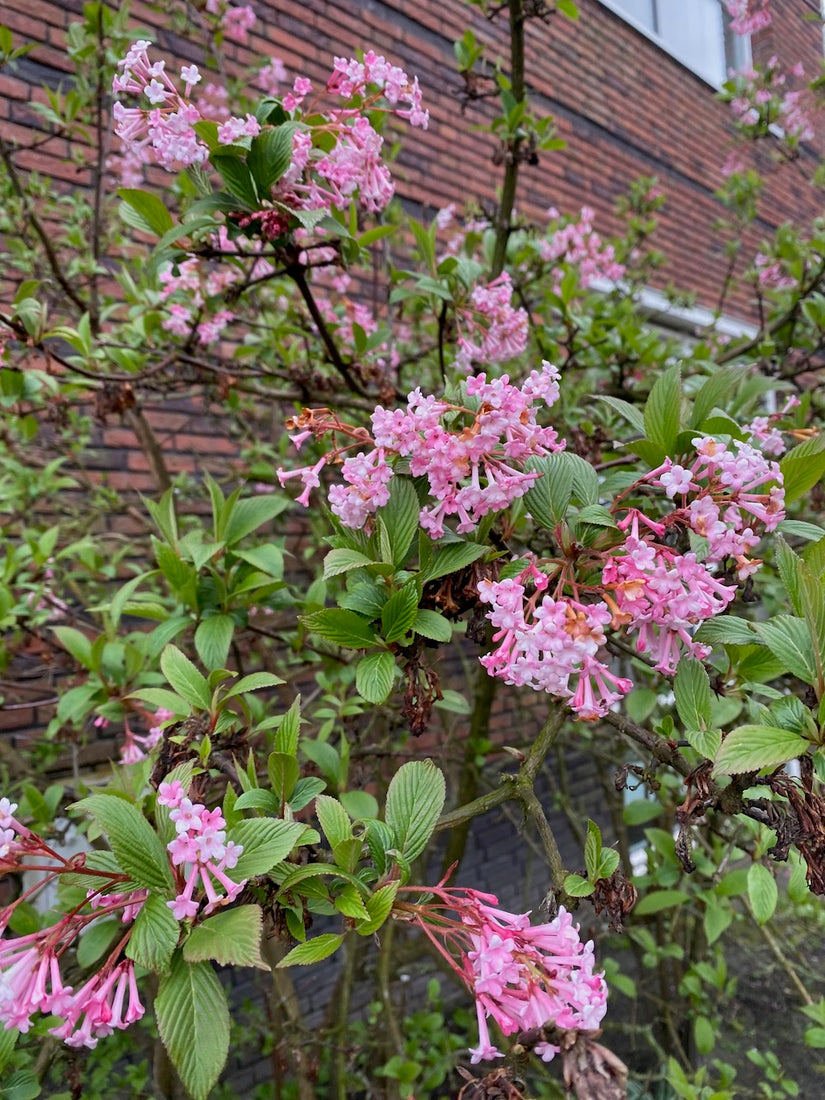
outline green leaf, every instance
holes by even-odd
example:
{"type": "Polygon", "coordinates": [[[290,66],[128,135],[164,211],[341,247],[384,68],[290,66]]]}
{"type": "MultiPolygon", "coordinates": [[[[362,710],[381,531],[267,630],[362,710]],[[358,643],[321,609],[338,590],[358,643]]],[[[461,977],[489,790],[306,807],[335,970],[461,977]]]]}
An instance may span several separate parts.
{"type": "Polygon", "coordinates": [[[221,965],[243,966],[269,970],[269,965],[261,958],[260,947],[263,922],[263,913],[258,905],[245,905],[215,914],[193,928],[183,947],[183,958],[190,963],[213,960],[221,965]]]}
{"type": "Polygon", "coordinates": [[[597,824],[591,820],[588,819],[584,853],[585,855],[585,861],[588,877],[596,880],[602,846],[601,832],[597,824]]]}
{"type": "Polygon", "coordinates": [[[546,529],[553,531],[566,514],[573,489],[573,468],[567,460],[566,452],[559,453],[530,459],[526,466],[529,471],[536,470],[542,475],[529,487],[524,497],[526,506],[531,515],[546,529]]]}
{"type": "Polygon", "coordinates": [[[262,789],[251,789],[238,796],[234,804],[234,809],[238,811],[249,809],[257,809],[271,815],[277,815],[281,812],[282,800],[271,791],[262,789]]]}
{"type": "Polygon", "coordinates": [[[303,624],[312,632],[336,644],[347,648],[358,649],[369,648],[378,644],[379,639],[367,620],[354,612],[337,608],[327,608],[302,617],[303,624]]]}
{"type": "Polygon", "coordinates": [[[123,927],[119,917],[107,920],[98,920],[93,922],[82,934],[78,942],[76,953],[78,965],[84,968],[90,967],[99,961],[110,948],[114,946],[114,938],[116,934],[122,934],[123,927]]]}
{"type": "Polygon", "coordinates": [[[114,795],[98,794],[89,797],[75,804],[76,808],[91,815],[108,838],[110,846],[122,870],[140,886],[171,896],[174,886],[168,855],[160,839],[138,809],[132,804],[114,795]]]}
{"type": "Polygon", "coordinates": [[[398,890],[400,886],[400,881],[396,880],[377,889],[372,896],[365,900],[365,906],[370,919],[360,924],[357,928],[358,934],[363,936],[370,935],[378,931],[390,914],[398,890]]]}
{"type": "Polygon", "coordinates": [[[179,952],[175,957],[169,974],[161,978],[155,1009],[160,1036],[185,1087],[195,1100],[204,1100],[217,1081],[226,1062],[229,1048],[229,1014],[224,990],[210,963],[188,963],[179,952]]]}
{"type": "Polygon", "coordinates": [[[746,620],[730,615],[722,615],[716,618],[703,622],[694,634],[695,641],[707,644],[740,645],[753,645],[758,641],[754,625],[746,620]]]}
{"type": "Polygon", "coordinates": [[[683,657],[679,662],[674,682],[674,691],[677,710],[681,721],[687,730],[706,730],[711,723],[711,693],[709,675],[700,661],[690,657],[683,657]]]}
{"type": "Polygon", "coordinates": [[[741,379],[743,374],[741,366],[732,366],[718,371],[705,381],[695,395],[690,423],[693,428],[698,428],[712,412],[715,407],[729,394],[741,379]]]}
{"type": "Polygon", "coordinates": [[[395,676],[396,666],[393,654],[386,652],[367,655],[359,661],[356,667],[356,688],[360,695],[368,702],[379,705],[385,702],[392,692],[395,676]]]}
{"type": "Polygon", "coordinates": [[[789,671],[809,684],[815,684],[817,679],[816,659],[808,623],[803,619],[786,615],[778,615],[772,617],[769,621],[758,624],[756,629],[761,639],[771,652],[789,671]]]}
{"type": "Polygon", "coordinates": [[[378,811],[378,803],[373,795],[365,791],[348,791],[339,793],[339,800],[352,819],[359,820],[371,819],[377,817],[378,811]]]}
{"type": "Polygon", "coordinates": [[[684,904],[690,900],[690,895],[681,890],[676,889],[655,890],[647,894],[638,901],[634,909],[634,914],[638,916],[651,915],[676,906],[684,904]]]}
{"type": "Polygon", "coordinates": [[[412,482],[405,477],[394,476],[390,485],[390,498],[387,504],[378,511],[377,516],[386,533],[391,556],[388,560],[397,567],[404,565],[413,540],[419,531],[419,521],[420,505],[412,482]]]}
{"type": "Polygon", "coordinates": [[[712,1023],[706,1016],[699,1015],[694,1018],[694,1038],[697,1051],[703,1055],[707,1055],[711,1053],[715,1047],[717,1034],[716,1029],[712,1023]]]}
{"type": "Polygon", "coordinates": [[[148,702],[155,707],[167,709],[177,716],[188,716],[191,711],[191,705],[178,695],[165,689],[153,688],[144,688],[131,693],[127,698],[133,698],[148,702]]]}
{"type": "Polygon", "coordinates": [[[642,411],[637,407],[624,400],[609,396],[597,395],[597,399],[607,404],[620,414],[639,434],[640,436],[644,437],[646,433],[644,417],[642,411]]]}
{"type": "Polygon", "coordinates": [[[585,878],[577,874],[568,874],[564,881],[564,891],[571,897],[587,897],[591,895],[595,889],[594,885],[585,878]]]}
{"type": "Polygon", "coordinates": [[[292,149],[293,137],[296,127],[290,123],[286,123],[273,129],[265,129],[252,140],[247,158],[247,165],[254,178],[260,197],[269,198],[273,186],[289,168],[292,158],[292,149]]]}
{"type": "Polygon", "coordinates": [[[227,520],[224,536],[227,546],[232,546],[263,525],[280,515],[291,504],[287,498],[272,494],[267,494],[236,501],[227,520]]]}
{"type": "Polygon", "coordinates": [[[42,1087],[39,1080],[31,1070],[23,1069],[12,1073],[5,1078],[2,1087],[2,1094],[3,1100],[34,1100],[41,1095],[42,1087]]]}
{"type": "Polygon", "coordinates": [[[381,619],[384,638],[388,643],[398,641],[410,632],[417,617],[419,596],[418,586],[414,581],[407,584],[392,595],[382,608],[381,619]]]}
{"type": "Polygon", "coordinates": [[[487,551],[487,547],[476,543],[463,541],[457,541],[444,544],[438,547],[426,568],[422,569],[420,576],[423,582],[430,581],[446,575],[458,572],[482,557],[487,551]]]}
{"type": "Polygon", "coordinates": [[[244,693],[280,685],[284,683],[283,679],[271,673],[262,671],[249,674],[236,682],[232,686],[226,693],[225,699],[235,697],[244,693]]]}
{"type": "Polygon", "coordinates": [[[210,159],[211,164],[221,177],[227,190],[231,194],[250,209],[255,209],[260,205],[259,198],[255,182],[249,169],[245,163],[235,156],[224,154],[211,154],[210,159]]]}
{"type": "Polygon", "coordinates": [[[438,612],[427,609],[419,609],[412,628],[415,633],[432,640],[440,642],[449,642],[452,637],[452,624],[442,615],[438,612]]]}
{"type": "Polygon", "coordinates": [[[316,798],[315,811],[324,834],[332,849],[343,841],[352,839],[352,826],[347,812],[338,800],[330,796],[321,795],[316,798]]]}
{"type": "Polygon", "coordinates": [[[391,781],[387,792],[385,816],[386,822],[393,830],[397,845],[407,862],[412,862],[425,848],[434,829],[444,803],[445,795],[445,782],[443,774],[431,761],[412,761],[402,765],[391,781]]]}
{"type": "Polygon", "coordinates": [[[136,189],[120,188],[118,194],[125,204],[120,207],[120,216],[128,225],[148,233],[160,237],[173,227],[174,223],[170,213],[160,198],[155,194],[136,189]]]}
{"type": "Polygon", "coordinates": [[[729,905],[723,905],[711,894],[706,894],[704,898],[705,902],[704,925],[705,934],[709,947],[717,940],[732,922],[733,918],[733,913],[729,905]]]}
{"type": "Polygon", "coordinates": [[[77,629],[66,626],[57,626],[52,629],[62,646],[82,665],[87,669],[92,669],[93,665],[92,656],[92,643],[88,637],[77,629]]]}
{"type": "Polygon", "coordinates": [[[211,694],[206,680],[189,659],[175,645],[168,645],[161,655],[160,661],[161,669],[174,690],[190,704],[201,709],[209,711],[211,704],[211,694]]]}
{"type": "Polygon", "coordinates": [[[234,621],[230,615],[220,614],[205,619],[198,625],[194,637],[195,647],[202,664],[210,671],[225,668],[228,654],[234,631],[234,621]]]}
{"type": "Polygon", "coordinates": [[[715,759],[722,742],[721,730],[717,728],[705,729],[707,730],[690,729],[685,732],[685,737],[689,744],[702,756],[709,760],[715,759]]]}
{"type": "Polygon", "coordinates": [[[126,946],[126,955],[145,969],[158,973],[167,973],[180,935],[180,926],[163,898],[150,894],[139,911],[134,923],[132,936],[126,946]]]}
{"type": "Polygon", "coordinates": [[[323,575],[327,579],[357,568],[372,564],[372,559],[358,551],[345,548],[337,548],[330,551],[325,557],[323,575]]]}
{"type": "Polygon", "coordinates": [[[659,377],[652,388],[644,409],[644,421],[647,438],[654,443],[660,445],[668,454],[674,446],[680,427],[681,395],[681,375],[678,367],[673,367],[659,377]]]}
{"type": "Polygon", "coordinates": [[[267,770],[273,794],[278,803],[279,809],[275,812],[280,814],[280,805],[290,798],[300,776],[300,767],[294,754],[275,751],[269,755],[267,762],[267,770]]]}
{"type": "Polygon", "coordinates": [[[775,768],[801,755],[808,747],[808,742],[794,733],[786,730],[768,726],[747,724],[732,730],[723,741],[714,766],[714,774],[725,774],[729,775],[758,770],[764,767],[775,768]]]}
{"type": "Polygon", "coordinates": [[[753,914],[758,924],[763,925],[773,916],[778,900],[778,888],[774,877],[766,866],[760,863],[753,863],[749,869],[747,877],[748,897],[753,914]]]}
{"type": "Polygon", "coordinates": [[[825,473],[825,434],[821,434],[804,442],[786,454],[779,463],[784,485],[786,505],[792,503],[806,494],[820,481],[825,473]]]}
{"type": "Polygon", "coordinates": [[[267,874],[277,863],[286,858],[304,834],[306,827],[302,824],[262,818],[243,820],[229,832],[229,838],[235,843],[240,844],[245,848],[231,874],[235,881],[267,874]]]}
{"type": "Polygon", "coordinates": [[[322,960],[332,955],[340,946],[344,939],[344,935],[324,934],[295,947],[277,964],[278,969],[296,965],[308,965],[322,960]]]}

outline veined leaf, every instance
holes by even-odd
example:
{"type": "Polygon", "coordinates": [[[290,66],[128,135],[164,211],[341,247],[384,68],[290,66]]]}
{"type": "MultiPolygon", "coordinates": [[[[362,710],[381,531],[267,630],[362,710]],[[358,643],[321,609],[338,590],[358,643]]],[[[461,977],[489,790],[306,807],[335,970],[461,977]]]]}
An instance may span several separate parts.
{"type": "Polygon", "coordinates": [[[183,957],[189,963],[213,960],[221,965],[231,965],[252,967],[269,970],[269,965],[261,958],[260,949],[263,917],[260,907],[256,905],[245,905],[215,914],[193,928],[183,948],[183,957]]]}
{"type": "Polygon", "coordinates": [[[218,1078],[225,1064],[229,1047],[229,1014],[224,990],[209,962],[189,963],[179,952],[174,959],[169,974],[161,978],[155,1009],[160,1036],[185,1087],[195,1100],[205,1100],[218,1078]]]}
{"type": "Polygon", "coordinates": [[[76,808],[90,814],[97,822],[108,838],[110,846],[122,870],[141,886],[171,896],[174,886],[168,855],[159,837],[136,806],[114,795],[99,794],[90,796],[75,804],[76,808]]]}
{"type": "Polygon", "coordinates": [[[443,774],[431,761],[412,761],[401,766],[390,783],[387,793],[385,819],[395,834],[397,846],[408,863],[412,862],[426,847],[442,809],[445,797],[445,782],[443,774]]]}
{"type": "Polygon", "coordinates": [[[714,773],[729,775],[758,770],[764,767],[776,767],[796,758],[807,750],[809,743],[795,733],[783,729],[759,725],[747,724],[732,730],[723,741],[715,762],[714,773]]]}

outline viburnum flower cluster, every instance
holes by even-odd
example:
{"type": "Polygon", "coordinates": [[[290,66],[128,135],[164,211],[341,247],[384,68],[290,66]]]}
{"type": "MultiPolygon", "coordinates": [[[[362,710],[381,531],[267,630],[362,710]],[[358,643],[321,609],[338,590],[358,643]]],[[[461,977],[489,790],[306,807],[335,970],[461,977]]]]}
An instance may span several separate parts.
{"type": "MultiPolygon", "coordinates": [[[[174,713],[164,708],[159,708],[150,719],[151,724],[147,733],[142,735],[134,732],[129,723],[128,718],[124,719],[124,743],[121,749],[121,763],[126,764],[132,764],[146,758],[147,754],[159,743],[162,737],[164,725],[174,718],[174,713]]],[[[97,719],[95,724],[101,720],[97,719]]]]}
{"type": "MultiPolygon", "coordinates": [[[[595,214],[592,208],[586,206],[581,209],[578,219],[572,219],[562,226],[551,227],[547,236],[538,242],[538,252],[544,263],[574,265],[578,268],[579,282],[582,288],[586,289],[599,279],[618,281],[624,276],[626,268],[616,260],[613,245],[605,244],[593,227],[595,214]]],[[[559,293],[564,270],[560,266],[554,274],[555,281],[554,292],[559,293]]],[[[553,222],[559,218],[559,211],[552,207],[547,210],[547,217],[553,222]]]]}
{"type": "Polygon", "coordinates": [[[63,1021],[49,1032],[72,1047],[94,1048],[99,1039],[140,1019],[144,1013],[136,983],[134,965],[122,952],[131,935],[131,926],[103,964],[77,991],[64,983],[60,966],[62,957],[100,913],[121,912],[123,923],[131,925],[148,895],[146,891],[116,893],[111,890],[128,876],[85,868],[74,859],[68,861],[13,816],[17,806],[6,798],[0,799],[0,873],[38,871],[46,876],[15,902],[0,911],[0,934],[6,931],[15,907],[62,873],[82,870],[84,874],[101,878],[100,890],[91,892],[86,901],[48,927],[28,935],[5,937],[0,941],[0,1017],[5,1027],[28,1031],[35,1013],[57,1017],[63,1021]]]}
{"type": "MultiPolygon", "coordinates": [[[[262,235],[268,240],[283,234],[293,210],[327,211],[346,208],[355,195],[368,211],[384,209],[395,191],[391,176],[382,159],[383,139],[371,123],[370,113],[385,110],[407,120],[413,126],[427,128],[428,112],[422,108],[419,81],[369,50],[362,61],[337,57],[324,93],[344,97],[344,105],[322,112],[310,80],[299,76],[282,99],[283,108],[293,117],[292,163],[273,187],[271,195],[261,196],[262,209],[248,217],[262,222],[262,235]],[[300,121],[299,113],[311,95],[305,114],[313,116],[311,126],[300,121]]],[[[207,163],[210,149],[197,130],[199,122],[218,122],[217,139],[221,145],[234,145],[261,133],[261,124],[253,114],[226,117],[224,108],[212,113],[209,100],[191,101],[192,90],[202,78],[195,64],[181,68],[178,84],[167,74],[164,60],[151,62],[148,54],[149,42],[140,40],[131,46],[113,83],[113,91],[139,97],[139,106],[126,107],[118,101],[114,105],[115,131],[124,144],[123,158],[126,166],[154,162],[171,171],[207,163]]],[[[226,16],[252,9],[232,8],[226,16]]],[[[232,16],[240,28],[241,16],[232,16]]]]}
{"type": "Polygon", "coordinates": [[[313,465],[290,471],[278,469],[280,484],[293,477],[300,478],[305,488],[297,501],[308,506],[310,490],[320,485],[320,472],[328,462],[340,462],[343,451],[370,443],[370,449],[343,459],[341,471],[345,483],[329,489],[329,505],[345,527],[360,528],[389,500],[389,487],[393,474],[392,461],[406,459],[413,477],[426,477],[433,504],[420,509],[420,523],[432,538],[442,538],[448,518],[457,516],[457,532],[471,531],[487,513],[501,511],[526,492],[540,474],[523,469],[526,459],[563,449],[553,428],[540,426],[535,419],[539,409],[553,404],[558,399],[558,371],[546,362],[540,371],[532,371],[521,387],[510,384],[507,374],[489,381],[483,373],[464,382],[465,396],[475,407],[458,406],[414,390],[408,397],[406,410],[377,406],[371,418],[372,432],[347,427],[326,411],[307,410],[288,425],[301,430],[291,438],[299,445],[312,434],[319,438],[331,432],[347,434],[357,442],[331,451],[313,465]]]}
{"type": "MultiPolygon", "coordinates": [[[[505,1036],[551,1024],[563,1031],[597,1030],[606,1011],[607,988],[603,975],[594,971],[593,941],[583,943],[569,913],[562,907],[553,922],[532,926],[528,914],[512,914],[498,907],[498,897],[467,888],[447,888],[440,885],[429,890],[434,899],[417,904],[399,903],[396,910],[413,918],[475,997],[480,1041],[470,1052],[472,1063],[504,1056],[492,1042],[487,1019],[492,1018],[505,1036]]],[[[533,1049],[543,1060],[550,1061],[560,1048],[544,1041],[533,1049]]]]}
{"type": "Polygon", "coordinates": [[[158,804],[170,808],[170,820],[174,823],[177,835],[167,846],[180,890],[174,900],[167,903],[177,920],[193,918],[199,911],[202,897],[206,896],[207,904],[203,911],[205,915],[234,900],[242,890],[247,880],[235,882],[225,873],[235,867],[244,847],[227,839],[225,819],[219,809],[209,810],[202,804],[193,802],[188,798],[180,781],[162,782],[158,792],[158,804]]]}
{"type": "Polygon", "coordinates": [[[725,7],[731,19],[730,28],[733,33],[742,36],[754,34],[766,28],[771,24],[772,18],[768,8],[769,0],[725,0],[725,7]]]}
{"type": "MultiPolygon", "coordinates": [[[[774,55],[765,65],[758,68],[745,68],[731,75],[733,90],[730,100],[731,108],[741,128],[750,135],[760,134],[772,126],[780,128],[782,139],[793,149],[799,142],[813,140],[814,129],[802,103],[803,92],[799,90],[789,90],[785,87],[789,75],[781,70],[778,60],[774,55]]],[[[790,74],[798,78],[804,77],[804,69],[800,63],[793,67],[790,74]]]]}
{"type": "MultiPolygon", "coordinates": [[[[580,563],[584,571],[601,568],[600,581],[589,578],[586,597],[580,596],[574,563],[567,559],[530,562],[515,578],[479,582],[479,599],[487,604],[497,646],[480,660],[489,673],[510,683],[545,691],[566,701],[577,718],[588,720],[600,717],[634,685],[631,680],[611,673],[606,645],[608,629],[630,635],[636,652],[646,655],[659,672],[673,674],[683,653],[702,659],[710,650],[692,639],[696,626],[726,610],[737,589],[720,571],[727,562],[740,581],[748,578],[761,564],[749,556],[759,541],[757,530],[772,532],[784,517],[784,493],[780,468],[749,443],[735,441],[727,445],[710,437],[695,438],[696,458],[687,466],[668,460],[637,484],[663,489],[666,498],[678,506],[658,520],[633,507],[616,523],[623,540],[607,550],[589,552],[580,563]],[[701,561],[696,552],[679,552],[665,541],[666,533],[689,530],[706,541],[701,561]]],[[[761,433],[771,447],[777,446],[767,417],[764,424],[754,421],[754,433],[761,433]]],[[[620,500],[613,505],[614,515],[622,509],[620,500]]]]}
{"type": "Polygon", "coordinates": [[[519,355],[525,350],[528,336],[528,314],[523,308],[513,308],[511,303],[513,291],[510,274],[504,272],[489,284],[474,287],[467,307],[456,310],[456,323],[459,330],[457,354],[455,364],[458,369],[469,372],[476,363],[483,364],[506,361],[519,355]]]}

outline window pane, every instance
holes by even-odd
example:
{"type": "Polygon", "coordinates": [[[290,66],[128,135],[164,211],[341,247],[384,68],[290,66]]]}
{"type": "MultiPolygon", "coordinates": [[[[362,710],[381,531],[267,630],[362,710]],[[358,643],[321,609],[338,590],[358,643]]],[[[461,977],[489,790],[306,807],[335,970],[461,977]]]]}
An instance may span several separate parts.
{"type": "Polygon", "coordinates": [[[653,8],[653,0],[608,0],[610,6],[625,14],[647,30],[653,31],[655,27],[653,8]]]}
{"type": "Polygon", "coordinates": [[[690,0],[690,4],[682,0],[656,0],[658,32],[667,48],[680,60],[712,83],[721,83],[726,77],[723,17],[719,0],[690,0]]]}

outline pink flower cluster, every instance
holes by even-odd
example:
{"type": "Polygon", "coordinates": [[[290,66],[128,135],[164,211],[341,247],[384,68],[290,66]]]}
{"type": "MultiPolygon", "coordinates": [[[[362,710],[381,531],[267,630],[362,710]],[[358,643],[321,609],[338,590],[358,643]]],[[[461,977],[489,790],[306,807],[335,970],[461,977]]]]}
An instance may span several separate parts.
{"type": "Polygon", "coordinates": [[[577,717],[587,720],[599,717],[616,701],[633,687],[632,681],[614,676],[598,653],[606,642],[605,627],[611,622],[612,613],[604,602],[584,605],[571,598],[542,596],[549,584],[549,578],[531,563],[516,577],[494,582],[482,580],[478,589],[480,601],[492,605],[487,617],[496,630],[492,639],[498,646],[480,659],[487,672],[511,685],[528,686],[566,700],[577,717]],[[532,585],[532,594],[527,598],[527,586],[532,585]]]}
{"type": "Polygon", "coordinates": [[[167,846],[180,888],[175,900],[167,903],[177,920],[192,918],[198,913],[201,899],[194,897],[200,883],[207,900],[204,915],[236,898],[246,883],[245,879],[238,883],[229,878],[225,872],[235,867],[244,847],[226,839],[226,824],[220,809],[208,810],[203,804],[193,803],[186,795],[182,784],[178,781],[160,783],[157,801],[159,805],[170,808],[170,820],[174,823],[177,835],[167,846]]]}
{"type": "Polygon", "coordinates": [[[459,369],[469,373],[475,363],[485,363],[502,362],[516,357],[525,350],[528,336],[528,314],[523,308],[514,309],[511,302],[513,292],[511,276],[505,272],[488,284],[475,287],[470,295],[469,308],[456,310],[456,321],[459,329],[458,346],[459,350],[455,362],[459,369]]]}
{"type": "MultiPolygon", "coordinates": [[[[206,119],[189,98],[193,87],[202,79],[196,65],[184,66],[179,73],[185,89],[182,94],[166,71],[164,61],[151,62],[148,55],[149,41],[141,40],[132,44],[126,56],[117,66],[122,71],[113,80],[113,92],[130,94],[149,101],[150,106],[125,107],[117,100],[113,108],[116,134],[121,138],[130,161],[155,162],[171,171],[206,162],[209,154],[208,147],[198,136],[194,126],[206,119]]],[[[219,141],[230,145],[241,136],[254,136],[261,131],[255,116],[248,115],[243,119],[231,117],[220,124],[219,141]]]]}
{"type": "Polygon", "coordinates": [[[791,288],[796,285],[796,281],[784,271],[781,260],[764,254],[760,252],[754,258],[754,265],[760,287],[771,290],[782,290],[791,288]]]}
{"type": "MultiPolygon", "coordinates": [[[[813,127],[803,107],[801,90],[786,90],[787,74],[781,71],[777,58],[773,57],[760,69],[747,68],[731,75],[736,92],[730,99],[731,108],[740,126],[748,133],[759,133],[771,126],[781,127],[783,140],[793,148],[800,142],[812,140],[815,135],[813,127]]],[[[804,69],[798,63],[791,71],[792,75],[799,78],[804,76],[804,69]]]]}
{"type": "Polygon", "coordinates": [[[370,88],[380,91],[386,102],[392,106],[395,114],[408,120],[413,127],[427,129],[430,114],[422,108],[422,97],[417,77],[411,80],[403,70],[390,64],[384,57],[368,50],[361,61],[339,57],[334,58],[333,72],[327,83],[327,90],[348,99],[353,97],[371,95],[370,88]]]}
{"type": "Polygon", "coordinates": [[[731,19],[730,28],[734,34],[742,36],[753,34],[765,29],[771,24],[772,18],[768,8],[769,0],[725,0],[725,6],[731,19]]]}
{"type": "MultiPolygon", "coordinates": [[[[600,236],[593,228],[594,212],[591,207],[582,207],[578,220],[569,220],[567,224],[554,229],[548,236],[539,242],[538,248],[541,259],[547,263],[573,265],[578,268],[580,286],[586,290],[596,279],[619,280],[625,275],[625,267],[616,260],[613,245],[604,244],[600,236]]],[[[560,285],[564,272],[560,267],[556,273],[556,293],[560,293],[560,285]]],[[[559,218],[558,209],[551,208],[546,212],[549,219],[554,220],[559,218]]]]}
{"type": "MultiPolygon", "coordinates": [[[[562,907],[553,922],[532,926],[528,914],[513,914],[499,908],[496,896],[474,890],[437,886],[429,891],[436,899],[428,903],[399,906],[407,910],[475,996],[479,1030],[479,1045],[470,1051],[472,1063],[504,1056],[492,1042],[487,1021],[492,1018],[506,1037],[528,1029],[554,1025],[562,1031],[597,1030],[606,1012],[607,988],[603,975],[594,971],[593,941],[583,943],[569,913],[562,907]],[[445,915],[452,910],[458,920],[445,915]]],[[[546,1041],[535,1046],[537,1055],[549,1062],[560,1049],[546,1041]]]]}
{"type": "MultiPolygon", "coordinates": [[[[758,542],[757,526],[772,532],[784,517],[784,495],[780,468],[749,443],[734,441],[729,446],[709,437],[695,438],[696,458],[688,467],[667,460],[642,481],[663,489],[666,497],[678,505],[660,522],[631,507],[617,525],[624,539],[608,551],[593,551],[587,571],[601,567],[601,580],[590,579],[591,602],[582,602],[568,560],[546,562],[544,571],[531,561],[515,578],[479,582],[479,599],[490,606],[487,616],[494,628],[495,649],[480,659],[489,673],[510,683],[545,691],[566,701],[577,718],[589,720],[603,716],[634,684],[610,672],[604,648],[607,628],[633,635],[636,651],[649,657],[657,671],[673,675],[685,651],[702,660],[710,650],[692,639],[697,625],[722,613],[735,596],[736,587],[715,573],[721,564],[729,560],[742,581],[761,564],[749,556],[758,542]],[[685,527],[706,540],[707,549],[701,562],[695,553],[678,553],[663,541],[667,529],[685,527]],[[557,577],[554,594],[547,594],[551,577],[557,577]]],[[[763,437],[770,449],[783,444],[768,418],[758,418],[751,427],[754,437],[763,437]]]]}
{"type": "MultiPolygon", "coordinates": [[[[521,468],[529,457],[563,449],[554,430],[536,423],[537,408],[551,405],[558,399],[558,371],[546,362],[540,371],[533,371],[521,387],[511,385],[506,375],[488,382],[484,374],[468,378],[464,386],[470,408],[453,405],[416,390],[409,395],[406,410],[377,407],[372,416],[372,437],[362,430],[348,429],[358,445],[371,441],[373,449],[344,459],[342,469],[343,484],[329,489],[330,507],[346,527],[360,528],[389,498],[389,486],[393,473],[389,458],[407,459],[412,477],[426,477],[434,504],[420,509],[420,524],[434,540],[443,536],[447,518],[458,516],[457,531],[470,532],[484,515],[502,510],[525,493],[539,475],[521,468]],[[443,421],[448,414],[451,422],[448,427],[443,421]]],[[[307,506],[311,489],[320,485],[320,471],[328,461],[336,461],[346,448],[337,448],[312,465],[294,471],[277,470],[280,484],[293,477],[300,477],[305,488],[298,501],[307,506]]],[[[338,422],[307,410],[289,425],[305,430],[292,438],[299,445],[310,433],[319,437],[344,427],[338,422]]]]}
{"type": "Polygon", "coordinates": [[[128,719],[124,721],[124,743],[121,749],[121,763],[126,764],[131,764],[141,761],[158,744],[162,737],[164,725],[174,718],[174,713],[164,708],[159,708],[152,718],[152,724],[145,735],[140,735],[133,732],[129,724],[128,719]]]}
{"type": "MultiPolygon", "coordinates": [[[[62,1018],[62,1023],[49,1032],[72,1047],[95,1047],[99,1039],[143,1017],[144,1011],[137,988],[133,962],[121,956],[131,931],[127,932],[100,969],[76,991],[63,983],[60,967],[61,957],[99,913],[121,910],[124,923],[132,923],[147,896],[146,890],[123,895],[103,892],[127,876],[101,873],[101,890],[91,892],[88,913],[80,906],[45,929],[29,934],[0,940],[0,1017],[5,1027],[28,1031],[35,1013],[62,1018]]],[[[0,934],[7,928],[14,907],[59,874],[79,869],[15,819],[16,804],[0,798],[0,867],[5,870],[45,872],[46,877],[14,903],[0,911],[0,934]],[[36,862],[23,863],[24,856],[36,862]]]]}
{"type": "Polygon", "coordinates": [[[683,502],[683,509],[677,514],[694,532],[707,540],[708,548],[706,559],[708,563],[718,563],[727,557],[735,560],[740,580],[750,575],[759,564],[747,558],[760,539],[753,529],[754,519],[762,524],[767,532],[773,531],[784,517],[784,493],[780,468],[750,444],[739,441],[726,445],[710,437],[698,437],[692,441],[696,449],[696,459],[690,467],[673,464],[669,459],[651,475],[654,484],[660,485],[671,500],[679,496],[683,502]],[[695,494],[688,504],[687,495],[695,494]]]}

